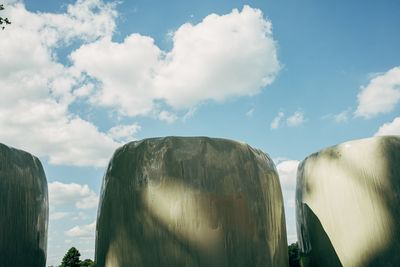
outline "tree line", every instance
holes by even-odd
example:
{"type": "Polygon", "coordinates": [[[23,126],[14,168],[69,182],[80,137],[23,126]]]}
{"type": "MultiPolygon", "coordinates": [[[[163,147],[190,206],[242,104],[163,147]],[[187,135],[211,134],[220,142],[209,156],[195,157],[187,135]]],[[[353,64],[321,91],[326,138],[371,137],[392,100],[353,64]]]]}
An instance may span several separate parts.
{"type": "Polygon", "coordinates": [[[48,266],[51,267],[95,267],[95,263],[90,259],[86,259],[82,261],[80,259],[81,254],[80,253],[75,247],[71,247],[67,252],[63,258],[60,266],[48,266]]]}

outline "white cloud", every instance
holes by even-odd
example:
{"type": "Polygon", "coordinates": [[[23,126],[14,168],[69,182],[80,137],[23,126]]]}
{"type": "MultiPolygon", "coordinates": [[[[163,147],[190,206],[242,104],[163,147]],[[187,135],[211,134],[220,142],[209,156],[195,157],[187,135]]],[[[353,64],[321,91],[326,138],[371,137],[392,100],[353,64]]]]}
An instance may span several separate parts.
{"type": "Polygon", "coordinates": [[[282,162],[285,161],[290,160],[286,157],[276,157],[272,159],[275,165],[277,165],[282,162]]]}
{"type": "Polygon", "coordinates": [[[351,112],[351,109],[346,109],[348,110],[345,110],[339,113],[334,115],[333,117],[335,121],[335,122],[339,123],[343,123],[348,121],[349,116],[351,112]]]}
{"type": "Polygon", "coordinates": [[[182,120],[184,122],[188,120],[193,117],[197,110],[197,106],[195,106],[191,108],[183,115],[182,120]]]}
{"type": "Polygon", "coordinates": [[[347,109],[337,114],[329,114],[322,117],[323,120],[327,119],[335,121],[337,123],[344,123],[348,121],[350,116],[352,112],[352,109],[350,108],[347,109]]]}
{"type": "MultiPolygon", "coordinates": [[[[290,116],[286,119],[286,125],[290,127],[295,127],[300,125],[305,121],[303,112],[299,111],[296,111],[290,116]]],[[[270,125],[270,128],[273,129],[277,129],[282,126],[285,116],[284,112],[279,112],[275,118],[272,121],[270,125]]]]}
{"type": "Polygon", "coordinates": [[[0,102],[0,139],[7,144],[29,151],[39,156],[48,157],[50,163],[83,166],[104,166],[113,152],[120,144],[106,134],[99,131],[95,125],[69,112],[69,105],[79,96],[87,95],[90,85],[81,87],[82,77],[78,70],[72,67],[67,67],[57,62],[54,49],[77,38],[84,41],[89,41],[111,35],[115,27],[114,23],[115,11],[111,5],[98,0],[80,1],[73,5],[69,5],[67,13],[56,14],[48,13],[35,13],[27,11],[22,3],[16,3],[7,7],[8,15],[13,18],[13,29],[2,32],[2,37],[8,42],[0,42],[0,87],[2,91],[0,102]]]}
{"type": "Polygon", "coordinates": [[[178,118],[175,114],[164,110],[160,112],[159,111],[158,118],[159,120],[164,121],[168,123],[172,123],[176,121],[178,118]]]}
{"type": "Polygon", "coordinates": [[[287,118],[287,125],[290,127],[295,127],[301,125],[304,121],[304,116],[303,112],[297,111],[294,114],[287,118]]]}
{"type": "Polygon", "coordinates": [[[132,116],[148,114],[153,108],[153,101],[155,97],[153,82],[154,77],[161,53],[160,49],[154,45],[154,39],[138,34],[132,34],[121,43],[112,42],[109,37],[90,44],[84,45],[72,53],[70,57],[76,67],[90,76],[100,81],[101,85],[93,97],[92,103],[103,106],[113,107],[117,107],[122,114],[132,116]]]}
{"type": "Polygon", "coordinates": [[[96,222],[94,220],[94,222],[90,224],[84,225],[79,226],[79,225],[72,228],[66,231],[65,234],[70,237],[94,237],[95,233],[96,226],[96,222]]]}
{"type": "Polygon", "coordinates": [[[59,182],[53,182],[48,184],[49,192],[49,202],[51,207],[54,207],[67,204],[74,204],[77,209],[83,209],[96,208],[98,204],[98,196],[94,191],[90,189],[88,185],[84,185],[73,183],[69,183],[67,184],[59,182]]]}
{"type": "Polygon", "coordinates": [[[136,123],[135,124],[129,125],[119,125],[112,128],[108,131],[108,135],[114,139],[123,142],[133,141],[137,139],[133,136],[141,129],[141,126],[136,123]]]}
{"type": "Polygon", "coordinates": [[[63,219],[71,214],[70,212],[51,212],[49,218],[50,216],[50,220],[59,220],[63,219]]]}
{"type": "Polygon", "coordinates": [[[201,23],[194,25],[186,23],[172,33],[173,47],[170,52],[161,51],[154,43],[154,39],[138,34],[129,35],[122,43],[114,43],[108,38],[83,46],[71,54],[71,59],[76,67],[99,81],[101,85],[94,97],[93,103],[104,106],[117,107],[121,113],[130,116],[150,114],[154,106],[154,101],[163,100],[173,108],[189,108],[207,100],[221,101],[233,97],[253,95],[272,82],[279,71],[280,67],[277,57],[276,44],[272,36],[272,27],[271,22],[265,19],[260,10],[246,6],[240,11],[234,9],[231,13],[221,16],[214,14],[207,16],[201,23]]]}
{"type": "Polygon", "coordinates": [[[280,127],[281,123],[281,122],[284,117],[285,116],[283,112],[279,112],[275,118],[273,120],[270,125],[271,130],[272,129],[276,129],[280,127]]]}
{"type": "Polygon", "coordinates": [[[252,108],[245,113],[246,117],[252,117],[255,110],[255,108],[252,108]]]}
{"type": "Polygon", "coordinates": [[[392,122],[386,123],[381,126],[375,134],[375,136],[394,135],[400,135],[400,117],[396,117],[392,122]]]}
{"type": "Polygon", "coordinates": [[[27,11],[23,3],[18,2],[8,6],[6,10],[12,19],[13,30],[7,34],[18,36],[21,31],[27,33],[36,33],[37,38],[41,40],[42,44],[48,47],[58,46],[63,42],[67,43],[76,38],[86,41],[92,41],[104,36],[111,36],[115,28],[115,19],[117,15],[114,4],[106,3],[100,0],[79,0],[74,4],[67,5],[67,12],[58,14],[52,13],[35,13],[27,11]]]}
{"type": "Polygon", "coordinates": [[[284,190],[295,190],[296,184],[296,178],[297,170],[299,163],[299,161],[295,160],[286,160],[277,164],[277,171],[278,171],[283,191],[284,190]]]}
{"type": "Polygon", "coordinates": [[[66,105],[62,105],[50,99],[35,101],[19,101],[12,107],[6,108],[0,107],[0,137],[3,142],[16,147],[27,150],[39,156],[48,156],[50,163],[57,164],[63,164],[81,166],[102,166],[106,165],[113,152],[120,144],[115,141],[107,135],[98,131],[97,127],[91,123],[73,115],[68,114],[66,105]]]}
{"type": "Polygon", "coordinates": [[[73,217],[72,216],[72,220],[84,220],[88,219],[88,214],[84,212],[81,211],[79,212],[73,217]]]}
{"type": "Polygon", "coordinates": [[[295,204],[295,193],[296,189],[297,169],[300,162],[296,160],[285,160],[278,163],[276,167],[279,175],[282,191],[284,203],[285,212],[285,216],[287,225],[286,229],[287,231],[287,236],[289,243],[294,243],[297,239],[296,227],[295,204]]]}
{"type": "Polygon", "coordinates": [[[4,3],[4,6],[6,9],[8,4],[12,4],[17,2],[20,0],[3,0],[2,3],[4,3]]]}
{"type": "Polygon", "coordinates": [[[280,68],[277,57],[276,44],[272,36],[272,23],[265,19],[261,11],[245,5],[241,12],[235,9],[229,14],[221,16],[213,14],[206,17],[197,26],[187,23],[181,26],[173,35],[173,49],[166,56],[156,80],[157,93],[170,105],[177,108],[187,108],[206,100],[222,101],[230,97],[253,95],[257,93],[265,86],[272,82],[280,68]]]}
{"type": "Polygon", "coordinates": [[[396,105],[400,102],[400,67],[394,67],[387,72],[383,74],[377,76],[372,79],[366,87],[362,87],[360,92],[358,95],[358,106],[354,114],[357,117],[362,117],[367,119],[378,115],[382,113],[387,113],[393,110],[396,105]]]}
{"type": "Polygon", "coordinates": [[[83,85],[79,88],[75,90],[74,89],[73,95],[77,97],[84,97],[88,96],[92,93],[94,89],[94,85],[90,83],[91,84],[85,84],[83,85]]]}
{"type": "Polygon", "coordinates": [[[264,18],[261,11],[246,6],[240,11],[236,9],[226,15],[211,14],[195,25],[186,23],[172,33],[173,47],[170,52],[161,51],[154,43],[154,39],[138,34],[131,34],[121,44],[111,41],[117,15],[114,4],[109,4],[99,0],[79,0],[74,4],[68,5],[65,13],[30,13],[21,2],[17,2],[7,7],[7,14],[13,18],[13,29],[2,32],[2,37],[8,42],[0,42],[0,86],[3,96],[0,101],[0,139],[7,144],[29,151],[41,157],[49,158],[49,163],[82,166],[104,166],[115,149],[125,140],[132,139],[139,126],[133,127],[118,125],[106,132],[101,131],[92,123],[71,112],[70,106],[79,98],[86,98],[89,104],[118,108],[120,114],[129,116],[148,115],[169,122],[175,121],[177,117],[174,113],[160,110],[155,103],[161,100],[167,103],[173,108],[191,108],[182,119],[185,120],[194,114],[197,104],[207,100],[222,101],[228,98],[255,94],[273,81],[280,68],[277,57],[276,44],[273,39],[271,22],[264,18]],[[73,66],[65,66],[58,61],[56,49],[64,47],[74,41],[86,43],[70,55],[73,66]]]}

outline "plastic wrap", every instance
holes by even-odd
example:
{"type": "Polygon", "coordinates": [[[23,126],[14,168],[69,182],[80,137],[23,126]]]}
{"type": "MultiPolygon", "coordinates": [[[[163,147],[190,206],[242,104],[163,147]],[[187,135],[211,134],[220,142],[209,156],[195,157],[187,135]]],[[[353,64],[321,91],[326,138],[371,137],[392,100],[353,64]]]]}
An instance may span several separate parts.
{"type": "Polygon", "coordinates": [[[349,266],[354,267],[377,266],[400,266],[400,137],[388,136],[351,141],[325,149],[306,158],[300,165],[298,171],[296,197],[297,226],[300,248],[303,254],[303,266],[349,266]]]}
{"type": "Polygon", "coordinates": [[[48,214],[48,194],[47,181],[40,161],[29,153],[0,144],[0,263],[1,266],[14,267],[44,267],[46,262],[47,236],[48,214]]]}
{"type": "Polygon", "coordinates": [[[284,212],[281,190],[276,170],[272,161],[267,155],[244,144],[227,140],[201,137],[167,137],[150,139],[130,143],[118,149],[112,158],[103,181],[97,223],[95,259],[98,267],[155,266],[213,266],[217,267],[252,266],[288,266],[284,212]]]}

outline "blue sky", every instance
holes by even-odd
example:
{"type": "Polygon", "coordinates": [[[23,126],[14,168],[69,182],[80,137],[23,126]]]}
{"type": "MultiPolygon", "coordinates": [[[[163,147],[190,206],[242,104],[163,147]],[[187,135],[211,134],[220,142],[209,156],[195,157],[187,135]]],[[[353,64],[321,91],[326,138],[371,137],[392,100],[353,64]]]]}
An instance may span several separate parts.
{"type": "Polygon", "coordinates": [[[93,258],[96,210],[101,181],[107,162],[115,148],[130,140],[169,135],[221,137],[243,141],[268,153],[275,161],[280,174],[285,201],[289,243],[296,240],[293,203],[296,169],[299,161],[322,148],[348,140],[388,134],[400,134],[400,3],[396,1],[258,1],[103,1],[99,0],[77,1],[25,1],[7,0],[3,14],[14,23],[0,34],[0,142],[26,150],[40,157],[46,171],[51,201],[48,252],[48,265],[59,264],[68,247],[76,246],[85,257],[93,258]]]}

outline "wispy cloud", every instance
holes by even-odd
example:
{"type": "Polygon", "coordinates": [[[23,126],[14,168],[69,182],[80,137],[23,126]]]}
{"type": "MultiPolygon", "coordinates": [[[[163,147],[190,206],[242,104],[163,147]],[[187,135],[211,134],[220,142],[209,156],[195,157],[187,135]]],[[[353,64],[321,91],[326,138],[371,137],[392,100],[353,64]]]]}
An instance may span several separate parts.
{"type": "Polygon", "coordinates": [[[304,120],[304,116],[303,112],[299,111],[296,111],[293,115],[289,116],[286,121],[288,126],[291,127],[296,127],[302,124],[303,124],[304,120]]]}
{"type": "Polygon", "coordinates": [[[252,117],[255,111],[255,108],[252,108],[245,113],[246,117],[252,117]]]}
{"type": "Polygon", "coordinates": [[[285,114],[283,112],[279,112],[277,115],[272,121],[270,125],[270,128],[273,129],[278,129],[280,127],[283,117],[284,119],[285,114]]]}
{"type": "Polygon", "coordinates": [[[164,110],[160,112],[159,111],[158,116],[159,120],[164,121],[170,124],[171,123],[175,122],[178,118],[179,117],[175,114],[171,112],[164,110]]]}
{"type": "Polygon", "coordinates": [[[352,108],[349,108],[339,113],[335,114],[329,114],[322,117],[322,119],[325,119],[332,120],[337,123],[344,123],[348,121],[352,114],[352,108]]]}
{"type": "Polygon", "coordinates": [[[184,122],[188,120],[194,116],[194,115],[197,111],[197,106],[195,106],[191,108],[183,115],[182,120],[184,122]]]}
{"type": "Polygon", "coordinates": [[[49,214],[50,220],[60,220],[65,218],[70,215],[71,215],[71,212],[50,212],[50,216],[49,214]]]}
{"type": "Polygon", "coordinates": [[[78,225],[70,229],[65,232],[66,236],[73,237],[92,237],[94,238],[96,226],[96,222],[94,221],[93,223],[85,225],[78,225]]]}
{"type": "Polygon", "coordinates": [[[285,121],[288,127],[295,127],[299,126],[304,123],[305,119],[304,117],[304,113],[301,111],[297,111],[285,119],[285,115],[286,116],[284,112],[279,112],[276,116],[272,121],[270,125],[270,128],[273,129],[277,129],[281,127],[285,124],[285,121]]]}

